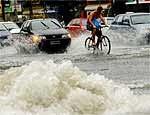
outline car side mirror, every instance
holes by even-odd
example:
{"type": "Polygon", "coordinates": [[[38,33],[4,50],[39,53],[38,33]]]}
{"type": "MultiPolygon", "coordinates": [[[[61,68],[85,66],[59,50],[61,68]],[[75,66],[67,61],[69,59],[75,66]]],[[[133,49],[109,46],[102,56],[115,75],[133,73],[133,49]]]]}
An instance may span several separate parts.
{"type": "Polygon", "coordinates": [[[129,20],[130,19],[127,19],[123,20],[123,25],[130,25],[129,20]]]}
{"type": "Polygon", "coordinates": [[[116,24],[116,22],[114,21],[112,21],[111,24],[116,24]]]}

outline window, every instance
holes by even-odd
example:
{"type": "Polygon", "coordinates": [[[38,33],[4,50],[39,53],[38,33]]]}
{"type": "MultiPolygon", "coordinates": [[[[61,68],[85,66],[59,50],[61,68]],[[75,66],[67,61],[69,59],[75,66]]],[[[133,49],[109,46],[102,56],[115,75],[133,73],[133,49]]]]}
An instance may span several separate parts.
{"type": "Polygon", "coordinates": [[[129,21],[129,16],[124,16],[122,22],[123,25],[129,25],[130,24],[129,21]]]}
{"type": "Polygon", "coordinates": [[[80,26],[80,19],[74,19],[74,21],[73,19],[69,25],[76,26],[80,26]]]}
{"type": "Polygon", "coordinates": [[[133,25],[138,24],[149,24],[150,22],[150,14],[144,14],[142,15],[135,15],[131,16],[131,21],[133,25]]]}
{"type": "Polygon", "coordinates": [[[14,29],[18,29],[19,28],[18,25],[17,25],[14,23],[4,23],[4,26],[9,30],[14,29]]]}
{"type": "Polygon", "coordinates": [[[116,22],[118,25],[122,25],[123,15],[120,15],[116,21],[116,22]]]}
{"type": "Polygon", "coordinates": [[[48,20],[35,20],[37,21],[32,21],[31,24],[31,30],[37,30],[42,29],[40,30],[47,29],[58,29],[61,27],[59,25],[52,21],[48,20]]]}
{"type": "Polygon", "coordinates": [[[27,21],[23,23],[23,28],[22,26],[23,29],[27,27],[28,23],[28,21],[27,21]]]}
{"type": "Polygon", "coordinates": [[[7,31],[5,27],[1,24],[0,25],[0,31],[7,31]]]}

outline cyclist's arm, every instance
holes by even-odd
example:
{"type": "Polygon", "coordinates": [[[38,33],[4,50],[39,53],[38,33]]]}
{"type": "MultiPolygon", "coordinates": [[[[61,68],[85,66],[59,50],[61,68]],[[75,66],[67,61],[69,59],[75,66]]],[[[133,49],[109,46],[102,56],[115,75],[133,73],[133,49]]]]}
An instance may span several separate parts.
{"type": "Polygon", "coordinates": [[[92,28],[96,28],[92,21],[94,13],[92,12],[89,16],[89,20],[90,24],[94,27],[92,28]]]}
{"type": "Polygon", "coordinates": [[[100,18],[102,22],[103,22],[105,26],[109,26],[108,25],[106,21],[102,15],[100,13],[100,18]]]}

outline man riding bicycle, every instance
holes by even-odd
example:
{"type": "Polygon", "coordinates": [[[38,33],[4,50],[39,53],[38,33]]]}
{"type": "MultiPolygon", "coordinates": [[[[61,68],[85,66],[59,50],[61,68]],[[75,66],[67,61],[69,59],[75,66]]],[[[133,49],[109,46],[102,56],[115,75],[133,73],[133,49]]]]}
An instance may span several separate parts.
{"type": "Polygon", "coordinates": [[[101,6],[97,6],[99,7],[94,11],[89,14],[87,21],[87,29],[91,31],[92,31],[93,45],[97,45],[95,43],[95,35],[100,38],[102,34],[101,27],[101,21],[106,25],[104,26],[108,26],[104,19],[102,15],[103,8],[101,6]]]}

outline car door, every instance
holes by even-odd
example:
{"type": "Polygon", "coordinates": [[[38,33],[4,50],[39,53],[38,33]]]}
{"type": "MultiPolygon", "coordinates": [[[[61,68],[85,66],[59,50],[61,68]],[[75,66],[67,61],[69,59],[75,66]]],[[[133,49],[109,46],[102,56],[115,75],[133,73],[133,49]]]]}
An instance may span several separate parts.
{"type": "Polygon", "coordinates": [[[119,15],[117,16],[116,16],[110,27],[110,30],[114,30],[113,31],[117,32],[121,29],[122,25],[122,23],[123,15],[119,15]]]}
{"type": "Polygon", "coordinates": [[[109,32],[110,32],[112,36],[114,41],[121,42],[125,41],[124,37],[122,37],[126,34],[124,34],[125,32],[124,31],[127,26],[128,25],[124,25],[123,22],[123,18],[125,14],[120,14],[122,15],[119,15],[116,17],[115,18],[111,25],[110,24],[109,32]]]}
{"type": "Polygon", "coordinates": [[[135,36],[135,31],[131,24],[131,21],[130,16],[126,15],[124,15],[122,19],[122,25],[120,29],[122,30],[120,31],[124,37],[125,37],[129,38],[130,36],[130,38],[134,36],[135,36]]]}

